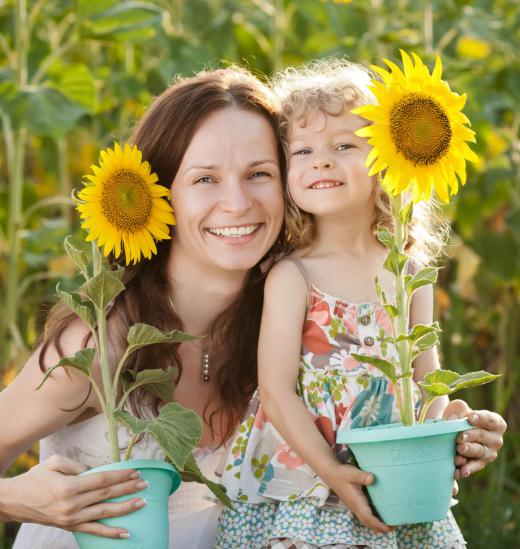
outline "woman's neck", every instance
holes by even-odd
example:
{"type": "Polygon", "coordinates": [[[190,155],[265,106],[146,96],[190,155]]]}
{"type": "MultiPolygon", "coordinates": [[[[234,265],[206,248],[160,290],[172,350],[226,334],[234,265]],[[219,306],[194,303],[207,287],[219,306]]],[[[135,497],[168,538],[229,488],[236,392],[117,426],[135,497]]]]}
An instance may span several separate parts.
{"type": "Polygon", "coordinates": [[[174,246],[169,258],[168,275],[170,283],[170,296],[175,308],[176,313],[182,321],[184,331],[192,335],[204,335],[208,333],[214,321],[236,298],[242,289],[248,271],[227,271],[220,269],[216,269],[196,263],[184,254],[175,252],[174,246]]]}

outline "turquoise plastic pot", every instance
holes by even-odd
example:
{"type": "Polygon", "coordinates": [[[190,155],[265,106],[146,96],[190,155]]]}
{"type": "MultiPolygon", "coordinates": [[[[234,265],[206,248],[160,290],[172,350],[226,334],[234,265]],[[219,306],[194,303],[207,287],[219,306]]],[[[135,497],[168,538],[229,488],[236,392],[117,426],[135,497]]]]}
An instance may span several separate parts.
{"type": "Polygon", "coordinates": [[[141,471],[141,478],[150,484],[147,488],[137,493],[117,498],[107,499],[107,503],[121,501],[138,496],[147,500],[147,505],[125,516],[103,519],[99,521],[109,526],[115,526],[125,528],[132,536],[128,539],[116,539],[106,538],[89,534],[75,532],[74,535],[81,549],[168,549],[169,537],[168,504],[168,497],[179,487],[181,480],[180,475],[174,467],[163,461],[144,459],[146,460],[132,460],[113,463],[92,469],[82,474],[91,474],[103,471],[109,471],[125,469],[135,469],[141,471]]]}
{"type": "Polygon", "coordinates": [[[451,499],[454,479],[455,440],[458,433],[474,427],[465,419],[451,421],[437,420],[427,422],[422,425],[404,426],[400,423],[395,424],[353,429],[339,433],[338,442],[348,444],[355,456],[360,468],[374,474],[374,483],[367,488],[373,504],[383,521],[389,525],[413,524],[444,519],[447,515],[451,499]]]}

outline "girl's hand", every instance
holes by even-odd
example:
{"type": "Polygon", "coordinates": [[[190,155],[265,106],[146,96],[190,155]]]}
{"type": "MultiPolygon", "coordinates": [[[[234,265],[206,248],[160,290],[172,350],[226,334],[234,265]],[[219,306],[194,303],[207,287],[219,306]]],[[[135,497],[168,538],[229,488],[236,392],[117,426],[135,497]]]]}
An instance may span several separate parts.
{"type": "Polygon", "coordinates": [[[372,484],[374,477],[370,474],[350,465],[338,464],[337,473],[334,477],[336,479],[330,486],[340,499],[352,512],[363,525],[379,533],[387,533],[393,529],[381,521],[374,515],[366,497],[361,487],[372,484]]]}
{"type": "Polygon", "coordinates": [[[466,417],[476,428],[459,434],[457,438],[457,455],[455,459],[456,470],[455,479],[465,478],[482,469],[489,463],[495,460],[498,452],[503,445],[503,435],[507,427],[506,421],[497,413],[485,410],[472,411],[463,400],[453,400],[446,408],[443,414],[444,418],[452,419],[466,417]]]}
{"type": "Polygon", "coordinates": [[[125,515],[145,505],[146,501],[140,498],[134,498],[118,503],[101,503],[104,499],[122,496],[144,489],[147,484],[140,479],[137,471],[128,469],[119,471],[102,472],[81,477],[77,476],[88,468],[78,462],[65,457],[54,455],[25,473],[16,477],[0,479],[0,514],[13,521],[38,523],[55,526],[70,531],[83,532],[113,538],[126,538],[130,536],[124,528],[109,527],[95,521],[104,518],[125,515]]]}

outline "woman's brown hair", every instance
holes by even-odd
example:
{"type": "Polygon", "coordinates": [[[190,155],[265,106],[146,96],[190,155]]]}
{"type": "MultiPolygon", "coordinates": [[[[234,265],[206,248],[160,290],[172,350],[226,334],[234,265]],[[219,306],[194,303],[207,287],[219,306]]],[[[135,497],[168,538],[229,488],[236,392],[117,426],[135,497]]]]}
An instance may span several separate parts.
{"type": "MultiPolygon", "coordinates": [[[[281,172],[285,174],[285,162],[276,113],[269,89],[248,72],[237,67],[199,73],[195,77],[181,79],[163,92],[151,105],[132,133],[130,141],[136,144],[159,178],[159,183],[170,189],[185,152],[202,120],[217,110],[233,107],[258,113],[271,124],[277,141],[281,172]]],[[[223,359],[216,372],[216,397],[219,407],[210,414],[204,409],[204,419],[215,432],[215,419],[217,412],[223,412],[223,424],[218,426],[224,442],[231,435],[237,420],[244,411],[257,383],[256,351],[258,340],[265,275],[257,264],[249,272],[240,295],[215,321],[209,334],[223,359]]],[[[173,243],[166,241],[157,243],[158,254],[125,270],[124,279],[126,289],[115,301],[110,316],[117,329],[123,349],[128,327],[137,322],[145,322],[164,330],[183,329],[182,321],[173,310],[167,298],[169,294],[167,270],[169,250],[175,241],[173,229],[173,243]]],[[[126,365],[127,369],[165,368],[175,364],[182,376],[182,365],[178,352],[178,344],[162,344],[148,347],[131,355],[126,365]]],[[[60,337],[75,316],[58,305],[52,312],[47,323],[45,340],[40,356],[40,366],[44,369],[43,360],[48,346],[53,344],[61,355],[60,337]]],[[[132,404],[133,410],[141,414],[144,395],[134,393],[132,404]]],[[[156,412],[160,402],[154,400],[156,412]]]]}

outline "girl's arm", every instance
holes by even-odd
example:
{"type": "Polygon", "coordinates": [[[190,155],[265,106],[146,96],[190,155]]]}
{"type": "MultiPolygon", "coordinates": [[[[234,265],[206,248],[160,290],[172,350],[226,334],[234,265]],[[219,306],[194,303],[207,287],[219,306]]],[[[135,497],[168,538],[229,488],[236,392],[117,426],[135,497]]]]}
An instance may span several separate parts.
{"type": "MultiPolygon", "coordinates": [[[[417,324],[431,324],[433,320],[433,285],[428,285],[422,287],[416,291],[412,297],[410,308],[410,329],[417,324]]],[[[440,364],[436,346],[420,353],[413,362],[414,372],[413,380],[417,382],[423,380],[426,374],[440,368],[440,364]]],[[[427,412],[426,417],[430,419],[434,419],[441,418],[444,411],[450,400],[446,397],[440,397],[434,401],[427,412]]],[[[423,401],[425,401],[426,394],[421,390],[423,401]]]]}
{"type": "Polygon", "coordinates": [[[300,361],[301,337],[307,304],[307,283],[292,262],[282,261],[271,270],[266,282],[263,313],[260,334],[258,358],[260,399],[266,415],[289,445],[345,503],[363,524],[379,532],[387,532],[391,529],[374,516],[362,491],[362,485],[371,484],[373,476],[352,466],[341,464],[315,425],[313,417],[296,394],[296,388],[300,361]]]}
{"type": "MultiPolygon", "coordinates": [[[[135,492],[140,479],[132,478],[135,471],[122,471],[117,474],[103,473],[80,478],[75,475],[87,469],[82,464],[59,456],[54,456],[24,474],[11,478],[0,478],[0,520],[10,520],[50,524],[66,529],[94,533],[111,537],[119,537],[127,532],[120,528],[109,528],[93,521],[103,517],[116,516],[135,510],[136,498],[121,504],[99,504],[102,499],[135,492]]],[[[73,368],[55,370],[52,375],[39,390],[35,390],[43,378],[38,362],[39,348],[30,358],[15,380],[0,395],[0,417],[2,421],[0,432],[0,472],[4,472],[13,461],[36,441],[58,430],[72,422],[88,409],[98,407],[97,397],[91,393],[88,399],[89,383],[85,376],[73,368]]],[[[80,347],[86,329],[78,322],[71,325],[63,334],[62,343],[65,356],[73,355],[80,347]]],[[[60,361],[56,350],[50,347],[44,360],[49,367],[60,361]]]]}

